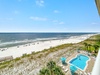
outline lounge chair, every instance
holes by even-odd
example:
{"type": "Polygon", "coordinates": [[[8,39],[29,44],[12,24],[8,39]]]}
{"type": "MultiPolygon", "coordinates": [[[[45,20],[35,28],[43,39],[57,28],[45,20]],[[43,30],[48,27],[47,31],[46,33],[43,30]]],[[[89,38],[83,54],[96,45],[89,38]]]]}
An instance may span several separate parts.
{"type": "Polygon", "coordinates": [[[68,70],[68,68],[63,71],[67,72],[68,70]]]}
{"type": "Polygon", "coordinates": [[[84,75],[83,74],[80,70],[80,75],[84,75]]]}
{"type": "Polygon", "coordinates": [[[84,71],[84,75],[87,75],[86,71],[85,73],[84,71]]]}
{"type": "Polygon", "coordinates": [[[87,73],[87,75],[92,75],[89,73],[87,73]]]}
{"type": "Polygon", "coordinates": [[[62,65],[62,69],[65,69],[64,65],[63,67],[62,65]]]}

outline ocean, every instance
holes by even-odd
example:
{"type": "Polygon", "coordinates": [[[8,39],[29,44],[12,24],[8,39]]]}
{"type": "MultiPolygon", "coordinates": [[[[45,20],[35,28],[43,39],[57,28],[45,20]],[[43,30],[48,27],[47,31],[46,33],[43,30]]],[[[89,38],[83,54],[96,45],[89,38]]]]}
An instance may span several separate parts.
{"type": "Polygon", "coordinates": [[[10,47],[20,45],[29,43],[39,41],[53,40],[62,39],[64,39],[75,36],[79,36],[89,34],[95,34],[93,33],[0,33],[0,48],[10,47]]]}

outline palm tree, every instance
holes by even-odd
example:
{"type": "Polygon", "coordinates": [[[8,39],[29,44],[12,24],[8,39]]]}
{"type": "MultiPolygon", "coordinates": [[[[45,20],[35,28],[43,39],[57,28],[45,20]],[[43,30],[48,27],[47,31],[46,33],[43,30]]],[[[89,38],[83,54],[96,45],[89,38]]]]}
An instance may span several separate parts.
{"type": "Polygon", "coordinates": [[[100,39],[98,39],[96,43],[96,44],[100,46],[100,39]]]}
{"type": "Polygon", "coordinates": [[[39,75],[65,75],[62,71],[60,67],[58,67],[54,61],[49,61],[51,62],[47,63],[47,68],[43,68],[42,71],[41,69],[39,75]]]}
{"type": "Polygon", "coordinates": [[[93,45],[94,48],[94,52],[97,53],[99,48],[99,46],[97,45],[93,45]]]}
{"type": "Polygon", "coordinates": [[[53,69],[56,65],[57,64],[53,61],[51,61],[47,63],[47,66],[49,69],[53,69]]]}
{"type": "Polygon", "coordinates": [[[84,46],[85,44],[85,49],[88,50],[88,45],[85,41],[84,46]]]}
{"type": "Polygon", "coordinates": [[[88,45],[88,51],[91,52],[91,46],[93,45],[89,44],[88,45]]]}
{"type": "Polygon", "coordinates": [[[57,64],[53,61],[49,61],[51,62],[47,63],[47,66],[50,71],[51,75],[53,75],[53,69],[56,65],[57,64]]]}
{"type": "Polygon", "coordinates": [[[95,0],[96,5],[98,10],[99,16],[100,14],[100,0],[95,0]]]}
{"type": "Polygon", "coordinates": [[[48,69],[44,68],[41,70],[40,69],[40,74],[38,75],[50,75],[50,71],[48,69]]]}
{"type": "Polygon", "coordinates": [[[61,67],[60,69],[57,65],[53,70],[54,74],[57,75],[64,75],[64,74],[61,69],[61,67]]]}

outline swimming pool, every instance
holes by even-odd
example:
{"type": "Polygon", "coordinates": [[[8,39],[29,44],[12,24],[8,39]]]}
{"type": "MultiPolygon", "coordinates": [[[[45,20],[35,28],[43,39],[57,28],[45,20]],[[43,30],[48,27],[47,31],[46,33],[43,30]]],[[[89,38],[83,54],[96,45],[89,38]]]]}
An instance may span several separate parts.
{"type": "Polygon", "coordinates": [[[87,64],[87,62],[89,59],[90,58],[84,55],[80,54],[78,55],[77,56],[77,57],[71,60],[69,63],[81,69],[82,70],[84,70],[87,64]]]}

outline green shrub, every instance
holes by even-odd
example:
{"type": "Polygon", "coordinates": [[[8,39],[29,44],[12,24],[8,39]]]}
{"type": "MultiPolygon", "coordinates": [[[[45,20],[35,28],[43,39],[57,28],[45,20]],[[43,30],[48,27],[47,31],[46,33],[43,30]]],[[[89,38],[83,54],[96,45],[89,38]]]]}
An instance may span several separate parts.
{"type": "Polygon", "coordinates": [[[62,71],[60,67],[56,65],[57,64],[53,61],[49,61],[51,62],[48,62],[46,67],[42,68],[39,73],[39,75],[65,75],[62,71]]]}

